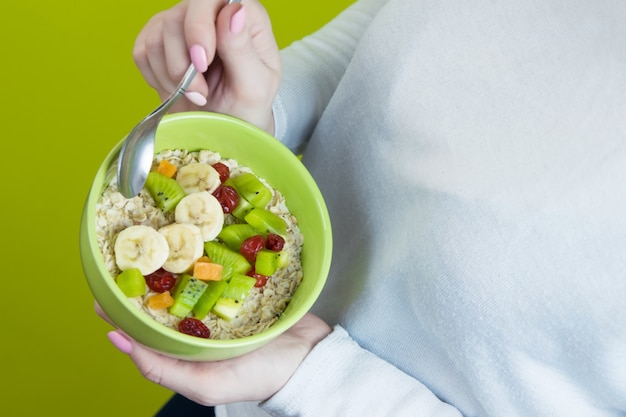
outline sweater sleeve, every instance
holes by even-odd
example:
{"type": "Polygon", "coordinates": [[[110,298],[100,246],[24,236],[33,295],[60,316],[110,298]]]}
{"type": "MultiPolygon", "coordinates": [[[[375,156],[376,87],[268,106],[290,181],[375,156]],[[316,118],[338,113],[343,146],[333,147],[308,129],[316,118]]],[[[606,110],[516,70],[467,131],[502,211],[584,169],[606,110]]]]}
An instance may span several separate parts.
{"type": "Polygon", "coordinates": [[[354,3],[330,22],[313,34],[293,43],[281,51],[283,74],[279,91],[273,106],[275,122],[275,136],[297,153],[302,150],[343,75],[366,28],[379,9],[388,0],[361,0],[354,3]]]}
{"type": "Polygon", "coordinates": [[[260,404],[261,408],[273,416],[280,417],[296,416],[303,417],[309,416],[344,417],[352,416],[435,417],[458,417],[462,414],[450,405],[441,401],[425,386],[385,361],[360,347],[341,326],[336,326],[333,332],[313,349],[286,385],[271,398],[260,404]]]}

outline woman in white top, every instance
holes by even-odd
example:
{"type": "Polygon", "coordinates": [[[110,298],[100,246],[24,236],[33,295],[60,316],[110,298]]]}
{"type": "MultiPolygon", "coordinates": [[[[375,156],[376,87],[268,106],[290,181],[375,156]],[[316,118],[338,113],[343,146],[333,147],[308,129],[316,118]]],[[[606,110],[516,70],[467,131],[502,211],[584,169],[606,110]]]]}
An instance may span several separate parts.
{"type": "Polygon", "coordinates": [[[335,251],[328,283],[312,313],[280,339],[256,352],[227,362],[186,364],[157,355],[114,331],[109,336],[146,377],[202,405],[217,405],[217,416],[349,416],[626,417],[626,2],[612,0],[444,1],[359,0],[318,32],[278,52],[266,12],[256,0],[225,6],[218,0],[187,0],[151,19],[137,39],[134,58],[149,84],[166,97],[191,60],[206,78],[197,77],[186,102],[180,101],[178,110],[211,110],[238,116],[265,129],[299,153],[320,186],[331,213],[335,251]]]}

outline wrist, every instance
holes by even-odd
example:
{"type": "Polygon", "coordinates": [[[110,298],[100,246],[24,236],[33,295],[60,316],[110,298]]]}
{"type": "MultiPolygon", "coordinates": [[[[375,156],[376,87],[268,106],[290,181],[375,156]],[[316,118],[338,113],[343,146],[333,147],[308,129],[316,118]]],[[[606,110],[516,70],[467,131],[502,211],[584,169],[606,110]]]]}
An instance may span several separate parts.
{"type": "Polygon", "coordinates": [[[257,112],[251,112],[248,114],[244,113],[238,114],[240,115],[235,114],[235,116],[240,118],[253,125],[265,131],[273,136],[275,132],[275,121],[273,112],[270,107],[270,110],[261,114],[257,112]]]}

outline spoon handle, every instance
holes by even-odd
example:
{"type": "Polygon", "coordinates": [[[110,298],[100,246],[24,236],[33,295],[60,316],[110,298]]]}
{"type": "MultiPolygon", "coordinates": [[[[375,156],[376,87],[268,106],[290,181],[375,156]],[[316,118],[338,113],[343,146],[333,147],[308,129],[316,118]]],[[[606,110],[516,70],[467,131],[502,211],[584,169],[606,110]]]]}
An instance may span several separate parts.
{"type": "Polygon", "coordinates": [[[189,87],[189,85],[197,73],[197,72],[193,64],[191,64],[184,75],[174,95],[179,94],[177,95],[181,95],[185,93],[187,88],[189,87]]]}
{"type": "Polygon", "coordinates": [[[157,115],[161,116],[165,114],[170,107],[176,102],[179,97],[185,93],[189,85],[197,73],[196,70],[192,63],[187,70],[181,81],[174,92],[165,100],[153,111],[144,119],[153,119],[157,115]]]}

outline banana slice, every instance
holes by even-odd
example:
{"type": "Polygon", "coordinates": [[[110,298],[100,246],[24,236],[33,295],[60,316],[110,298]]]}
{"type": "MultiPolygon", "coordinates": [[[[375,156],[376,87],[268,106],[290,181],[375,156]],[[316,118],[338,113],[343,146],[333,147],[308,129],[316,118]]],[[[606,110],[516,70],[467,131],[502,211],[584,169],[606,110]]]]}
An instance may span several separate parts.
{"type": "Polygon", "coordinates": [[[218,171],[210,165],[205,163],[191,163],[181,167],[176,176],[176,180],[181,186],[187,194],[203,191],[207,191],[211,193],[215,191],[221,183],[218,171]]]}
{"type": "Polygon", "coordinates": [[[177,205],[175,211],[175,219],[176,223],[190,223],[199,227],[201,231],[204,242],[215,239],[223,227],[224,219],[224,215],[222,207],[218,200],[209,191],[202,191],[186,195],[177,205]]]}
{"type": "Polygon", "coordinates": [[[166,262],[163,265],[163,269],[173,273],[183,273],[188,271],[193,266],[194,262],[202,256],[204,251],[204,243],[201,231],[196,225],[189,223],[173,223],[162,227],[158,231],[166,238],[169,248],[169,255],[166,262]]]}
{"type": "Polygon", "coordinates": [[[169,255],[169,247],[166,238],[156,230],[151,227],[143,225],[135,225],[122,230],[117,237],[114,246],[115,257],[117,266],[123,271],[134,268],[138,268],[144,276],[152,273],[164,265],[169,255]]]}

